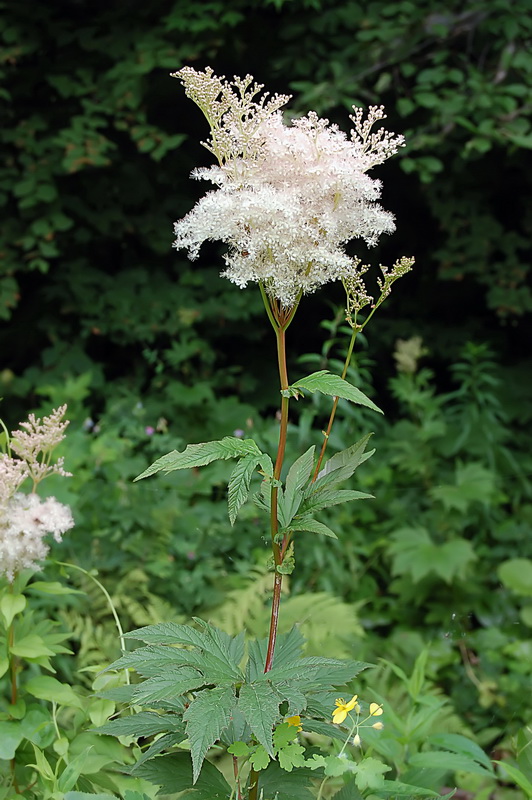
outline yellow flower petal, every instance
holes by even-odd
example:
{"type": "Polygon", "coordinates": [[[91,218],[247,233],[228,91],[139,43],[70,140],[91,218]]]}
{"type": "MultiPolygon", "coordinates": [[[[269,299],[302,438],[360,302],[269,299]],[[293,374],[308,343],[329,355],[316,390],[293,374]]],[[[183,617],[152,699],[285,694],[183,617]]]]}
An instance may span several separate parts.
{"type": "Polygon", "coordinates": [[[301,719],[299,715],[296,715],[286,718],[285,722],[292,726],[296,727],[300,732],[302,730],[301,723],[301,719]]]}
{"type": "Polygon", "coordinates": [[[370,708],[369,710],[370,716],[379,716],[383,714],[383,710],[382,705],[376,703],[372,703],[370,704],[370,708]]]}
{"type": "Polygon", "coordinates": [[[337,707],[333,712],[333,722],[336,724],[340,724],[347,718],[348,712],[354,709],[357,701],[358,695],[354,695],[350,701],[346,703],[343,698],[336,699],[335,703],[337,707]]]}

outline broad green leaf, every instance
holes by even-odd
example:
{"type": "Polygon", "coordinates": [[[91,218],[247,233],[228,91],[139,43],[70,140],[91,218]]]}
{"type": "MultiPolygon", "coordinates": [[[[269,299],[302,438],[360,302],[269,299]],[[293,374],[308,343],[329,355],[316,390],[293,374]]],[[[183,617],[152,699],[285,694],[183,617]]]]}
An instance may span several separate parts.
{"type": "Polygon", "coordinates": [[[10,664],[10,662],[8,658],[4,656],[0,656],[0,678],[8,671],[10,664]]]}
{"type": "Polygon", "coordinates": [[[215,742],[219,740],[223,731],[228,726],[236,700],[235,693],[233,687],[207,689],[197,694],[183,715],[186,725],[187,735],[190,743],[193,766],[193,783],[197,781],[206,753],[215,742]]]}
{"type": "Polygon", "coordinates": [[[383,413],[371,400],[358,389],[342,378],[333,374],[326,370],[321,370],[303,378],[298,381],[289,388],[296,389],[305,389],[313,393],[316,391],[331,396],[346,399],[357,404],[365,406],[380,413],[383,413]]]}
{"type": "Polygon", "coordinates": [[[145,737],[165,732],[184,732],[184,726],[182,720],[178,715],[168,714],[158,714],[153,712],[146,711],[114,719],[97,728],[97,732],[101,734],[108,734],[116,736],[124,736],[145,737]]]}
{"type": "Polygon", "coordinates": [[[185,693],[200,688],[206,684],[206,680],[203,674],[192,668],[185,667],[178,671],[174,671],[166,670],[163,675],[157,677],[149,678],[135,687],[133,697],[136,704],[149,705],[154,701],[176,698],[185,693]]]}
{"type": "Polygon", "coordinates": [[[532,596],[532,560],[523,558],[515,558],[503,562],[498,568],[498,572],[500,579],[505,586],[518,594],[529,597],[532,596]]]}
{"type": "Polygon", "coordinates": [[[44,656],[54,656],[56,652],[48,647],[42,637],[34,633],[30,633],[20,639],[16,639],[14,644],[10,648],[11,653],[22,658],[30,659],[35,658],[40,658],[44,656]]]}
{"type": "Polygon", "coordinates": [[[272,730],[279,717],[279,698],[275,691],[267,682],[261,683],[245,684],[241,687],[238,704],[240,710],[259,742],[263,745],[270,756],[274,755],[273,749],[272,730]]]}
{"type": "Polygon", "coordinates": [[[411,756],[409,763],[412,767],[429,768],[440,768],[445,767],[445,770],[449,772],[462,771],[485,776],[493,774],[485,767],[466,755],[444,751],[428,751],[415,754],[411,756]]]}
{"type": "Polygon", "coordinates": [[[259,775],[259,785],[258,796],[261,797],[261,791],[264,791],[264,798],[276,798],[276,800],[312,800],[316,796],[311,790],[313,773],[310,769],[300,768],[294,772],[288,773],[282,769],[276,762],[271,762],[268,766],[266,770],[261,771],[259,775]]]}
{"type": "Polygon", "coordinates": [[[0,598],[0,612],[3,616],[6,628],[9,628],[15,616],[23,611],[26,605],[26,599],[24,595],[7,593],[0,598]]]}
{"type": "Polygon", "coordinates": [[[344,785],[340,791],[334,794],[331,800],[364,800],[362,795],[356,786],[354,780],[350,780],[346,785],[344,785]]]}
{"type": "Polygon", "coordinates": [[[324,477],[330,472],[347,466],[352,468],[352,475],[358,466],[373,455],[374,449],[366,454],[365,449],[373,433],[369,433],[350,447],[333,455],[325,464],[318,475],[317,480],[324,477]]]}
{"type": "Polygon", "coordinates": [[[490,771],[493,772],[492,762],[482,748],[474,741],[464,736],[457,734],[450,734],[441,733],[431,735],[427,741],[429,744],[464,755],[469,756],[483,765],[490,771]]]}
{"type": "Polygon", "coordinates": [[[133,668],[141,675],[145,677],[156,677],[169,668],[177,669],[182,666],[189,666],[200,668],[204,661],[202,653],[197,650],[189,650],[161,645],[151,645],[126,653],[106,669],[106,671],[127,668],[133,668]]]}
{"type": "MultiPolygon", "coordinates": [[[[267,673],[258,677],[256,683],[267,681],[275,685],[288,681],[300,680],[307,688],[321,687],[322,688],[340,686],[346,684],[362,671],[372,665],[362,662],[316,657],[305,657],[285,665],[278,667],[274,665],[273,669],[267,673]]],[[[278,686],[279,691],[282,691],[282,686],[278,686]]]]}
{"type": "Polygon", "coordinates": [[[494,763],[498,764],[508,775],[525,793],[528,798],[532,798],[532,783],[525,775],[522,771],[514,766],[503,761],[495,761],[494,763]]]}
{"type": "Polygon", "coordinates": [[[464,579],[468,565],[477,558],[470,541],[457,537],[440,545],[433,542],[427,530],[421,527],[399,529],[391,536],[392,542],[387,548],[393,557],[393,566],[392,571],[394,575],[410,574],[415,583],[429,574],[434,573],[450,584],[456,576],[464,579]]]}
{"type": "Polygon", "coordinates": [[[84,705],[81,698],[77,695],[69,685],[62,683],[52,676],[41,675],[29,679],[25,684],[25,688],[27,692],[36,698],[56,703],[61,706],[73,707],[82,709],[84,705]]]}
{"type": "Polygon", "coordinates": [[[315,446],[311,446],[305,453],[296,460],[289,470],[286,479],[283,498],[283,502],[279,504],[279,520],[282,527],[286,528],[297,512],[303,498],[303,487],[306,485],[310,478],[314,464],[315,446]]]}
{"type": "Polygon", "coordinates": [[[243,504],[247,501],[249,494],[251,478],[258,464],[259,457],[255,455],[247,455],[240,459],[233,470],[228,485],[228,507],[230,523],[234,525],[239,510],[243,504]]]}
{"type": "Polygon", "coordinates": [[[232,745],[228,747],[228,752],[233,755],[237,757],[245,757],[249,755],[250,749],[248,745],[244,742],[240,741],[235,741],[232,745]]]}
{"type": "Polygon", "coordinates": [[[273,734],[273,741],[275,749],[279,749],[291,743],[297,738],[298,732],[296,727],[285,722],[276,727],[273,734]]]}
{"type": "Polygon", "coordinates": [[[231,795],[231,788],[221,773],[210,762],[205,761],[198,780],[194,786],[192,782],[192,767],[190,755],[178,753],[165,755],[156,757],[143,764],[135,774],[160,787],[162,794],[178,794],[183,791],[187,793],[180,796],[180,800],[227,800],[231,795]]]}
{"type": "Polygon", "coordinates": [[[310,517],[303,517],[292,521],[289,526],[290,529],[294,531],[307,531],[323,535],[331,538],[338,539],[337,535],[328,527],[324,524],[310,517]]]}
{"type": "Polygon", "coordinates": [[[323,509],[329,507],[346,502],[363,499],[374,499],[373,495],[353,490],[338,490],[329,488],[314,492],[309,492],[307,499],[304,500],[299,510],[301,514],[311,514],[323,509]]]}
{"type": "Polygon", "coordinates": [[[17,721],[0,721],[0,759],[8,761],[14,758],[16,750],[24,737],[24,734],[21,728],[21,723],[17,721]]]}
{"type": "Polygon", "coordinates": [[[161,471],[168,473],[175,470],[186,469],[203,466],[217,460],[222,460],[249,455],[263,456],[253,439],[242,439],[235,437],[224,437],[224,440],[188,445],[183,452],[173,451],[160,458],[141,474],[135,478],[135,482],[161,471]]]}

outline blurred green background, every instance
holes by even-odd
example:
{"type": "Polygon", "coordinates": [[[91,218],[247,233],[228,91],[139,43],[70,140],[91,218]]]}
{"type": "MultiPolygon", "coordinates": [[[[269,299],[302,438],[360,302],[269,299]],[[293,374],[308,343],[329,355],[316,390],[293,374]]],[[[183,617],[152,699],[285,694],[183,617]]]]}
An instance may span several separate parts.
{"type": "MultiPolygon", "coordinates": [[[[256,289],[240,290],[220,277],[222,248],[213,243],[193,265],[172,248],[172,223],[189,210],[206,187],[187,178],[193,167],[211,163],[199,141],[207,135],[204,119],[169,73],[186,64],[229,76],[251,73],[270,91],[291,92],[290,115],[314,110],[347,129],[351,105],[385,104],[388,128],[406,136],[407,148],[374,174],[383,180],[383,205],[397,216],[397,232],[375,250],[355,249],[361,259],[390,264],[400,255],[415,255],[415,271],[400,282],[358,346],[350,377],[386,411],[385,418],[344,405],[330,444],[340,449],[372,429],[377,453],[361,470],[356,488],[375,494],[376,500],[328,515],[340,541],[301,539],[283,624],[304,620],[311,649],[371,660],[387,657],[408,672],[424,647],[429,647],[428,675],[435,691],[456,713],[447,729],[471,731],[486,748],[498,746],[530,719],[532,658],[531,314],[530,259],[532,224],[532,2],[471,2],[342,2],[335,0],[220,0],[163,2],[59,0],[47,4],[1,2],[0,313],[0,414],[11,429],[32,409],[44,413],[67,401],[71,423],[63,454],[74,477],[48,489],[72,506],[78,526],[55,553],[100,572],[128,626],[202,613],[232,631],[242,624],[262,635],[269,582],[261,521],[251,503],[233,530],[226,519],[225,490],[230,464],[133,484],[131,479],[163,452],[240,430],[275,449],[277,392],[274,341],[256,289]]],[[[337,369],[346,345],[340,285],[332,285],[304,300],[290,331],[292,378],[318,368],[337,369]]],[[[93,615],[65,608],[62,619],[75,631],[78,666],[116,657],[118,645],[108,609],[86,582],[93,615]]],[[[299,403],[292,413],[289,447],[294,457],[320,438],[329,409],[325,398],[299,403]]],[[[380,673],[387,692],[402,692],[392,673],[380,673]]]]}

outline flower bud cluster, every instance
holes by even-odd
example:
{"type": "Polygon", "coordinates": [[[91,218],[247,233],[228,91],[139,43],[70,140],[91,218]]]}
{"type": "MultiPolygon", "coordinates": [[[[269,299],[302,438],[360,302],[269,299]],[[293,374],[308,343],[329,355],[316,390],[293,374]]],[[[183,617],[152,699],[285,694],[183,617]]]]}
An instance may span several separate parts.
{"type": "Polygon", "coordinates": [[[381,107],[370,108],[368,118],[364,121],[360,109],[354,108],[354,129],[349,137],[335,125],[312,112],[286,126],[279,109],[289,98],[285,96],[255,98],[262,87],[254,84],[251,75],[229,84],[214,76],[210,68],[201,74],[188,67],[175,74],[184,84],[186,93],[199,105],[211,126],[211,139],[207,146],[218,158],[218,166],[194,170],[193,177],[210,180],[218,188],[206,194],[186,216],[175,224],[175,247],[188,249],[190,258],[197,257],[201,245],[208,240],[220,240],[228,245],[225,259],[227,267],[223,275],[242,288],[250,282],[261,282],[271,297],[277,298],[284,307],[291,307],[302,293],[311,292],[327,282],[356,275],[359,259],[346,255],[345,244],[352,239],[362,238],[371,247],[382,233],[391,233],[395,228],[393,217],[376,202],[380,196],[381,184],[366,174],[369,169],[395,153],[404,144],[403,137],[383,132],[371,133],[373,124],[385,117],[381,107]]]}

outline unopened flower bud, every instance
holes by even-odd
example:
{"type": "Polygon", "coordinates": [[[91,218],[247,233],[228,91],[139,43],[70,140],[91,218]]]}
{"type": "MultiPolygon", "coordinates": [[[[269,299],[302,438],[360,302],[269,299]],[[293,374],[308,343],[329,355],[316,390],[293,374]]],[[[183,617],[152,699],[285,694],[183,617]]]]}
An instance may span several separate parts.
{"type": "Polygon", "coordinates": [[[360,747],[361,745],[361,738],[358,733],[354,736],[353,741],[353,745],[360,747]]]}
{"type": "Polygon", "coordinates": [[[385,727],[384,726],[382,722],[375,722],[372,726],[372,727],[377,730],[381,730],[385,727]]]}

